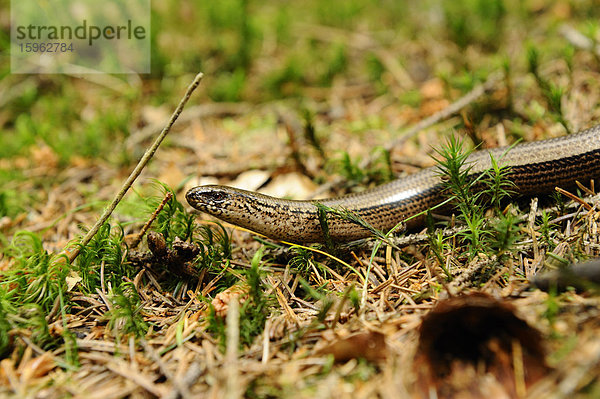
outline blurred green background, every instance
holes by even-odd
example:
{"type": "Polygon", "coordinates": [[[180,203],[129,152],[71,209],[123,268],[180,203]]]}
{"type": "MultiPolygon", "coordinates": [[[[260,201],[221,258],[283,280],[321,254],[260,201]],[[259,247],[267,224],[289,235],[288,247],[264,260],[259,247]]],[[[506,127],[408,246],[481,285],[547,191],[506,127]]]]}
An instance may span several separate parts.
{"type": "MultiPolygon", "coordinates": [[[[591,38],[596,37],[600,7],[592,0],[553,1],[549,0],[467,0],[458,2],[427,0],[418,1],[321,0],[264,2],[249,0],[188,1],[152,1],[152,74],[140,76],[118,76],[97,82],[66,75],[14,75],[10,73],[9,44],[9,0],[0,0],[0,159],[31,156],[31,149],[42,144],[49,146],[58,157],[60,167],[68,167],[78,158],[101,159],[117,166],[129,165],[136,160],[122,143],[133,130],[140,126],[142,107],[165,105],[172,110],[195,74],[202,70],[206,77],[191,103],[288,101],[292,107],[310,98],[320,102],[324,92],[338,81],[348,85],[365,86],[372,97],[389,96],[389,100],[418,107],[422,100],[421,84],[433,78],[442,79],[451,98],[465,93],[495,70],[510,68],[518,73],[528,73],[528,51],[535,50],[541,60],[564,59],[568,64],[575,50],[558,32],[562,24],[568,23],[591,38]]],[[[0,187],[10,191],[10,181],[25,178],[23,171],[6,162],[0,165],[0,187]]],[[[0,207],[0,214],[10,214],[11,205],[4,202],[0,207]]]]}

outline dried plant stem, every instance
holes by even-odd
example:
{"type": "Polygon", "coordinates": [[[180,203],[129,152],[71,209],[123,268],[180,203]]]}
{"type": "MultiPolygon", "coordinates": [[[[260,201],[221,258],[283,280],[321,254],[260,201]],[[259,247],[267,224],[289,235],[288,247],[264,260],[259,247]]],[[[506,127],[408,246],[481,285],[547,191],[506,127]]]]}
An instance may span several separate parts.
{"type": "MultiPolygon", "coordinates": [[[[390,151],[394,148],[421,131],[457,113],[464,108],[495,87],[496,85],[501,79],[503,75],[502,72],[493,72],[484,83],[478,85],[469,92],[445,108],[426,118],[417,123],[401,134],[402,135],[385,146],[386,150],[390,151]]],[[[369,163],[373,161],[370,158],[369,163]]]]}
{"type": "Polygon", "coordinates": [[[239,336],[240,332],[239,319],[240,315],[238,298],[234,298],[230,304],[226,318],[227,332],[227,341],[225,364],[224,370],[226,379],[225,394],[225,399],[237,399],[242,397],[238,364],[239,336]]]}
{"type": "Polygon", "coordinates": [[[170,131],[173,125],[178,118],[193,92],[198,86],[203,77],[203,73],[198,73],[193,81],[189,86],[185,94],[167,124],[140,160],[119,191],[113,200],[92,228],[80,242],[81,245],[75,248],[68,256],[71,263],[76,259],[79,254],[81,247],[87,245],[110,216],[118,204],[124,196],[150,160],[166,136],[170,131]]]}
{"type": "Polygon", "coordinates": [[[159,205],[146,223],[142,228],[131,244],[130,248],[135,248],[141,241],[143,237],[154,221],[158,215],[164,207],[173,196],[173,194],[169,191],[168,191],[162,201],[159,205]]]}

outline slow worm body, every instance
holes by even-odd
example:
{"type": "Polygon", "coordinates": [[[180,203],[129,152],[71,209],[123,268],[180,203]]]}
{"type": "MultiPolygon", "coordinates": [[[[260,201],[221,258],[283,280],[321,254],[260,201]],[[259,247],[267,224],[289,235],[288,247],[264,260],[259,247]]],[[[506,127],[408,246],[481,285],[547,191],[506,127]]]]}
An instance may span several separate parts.
{"type": "MultiPolygon", "coordinates": [[[[503,165],[510,166],[510,178],[515,184],[514,191],[523,195],[536,195],[551,192],[556,187],[569,188],[574,186],[576,180],[586,184],[590,179],[600,178],[600,125],[580,132],[562,137],[517,145],[513,149],[499,148],[474,152],[466,159],[471,168],[470,173],[475,177],[491,167],[490,154],[503,165]]],[[[192,207],[225,221],[273,238],[294,242],[320,242],[324,240],[315,201],[288,200],[224,186],[208,185],[193,188],[187,192],[186,199],[192,207]]],[[[436,168],[432,167],[363,192],[317,201],[323,205],[334,208],[345,208],[357,214],[373,227],[385,232],[407,219],[444,201],[443,185],[436,168]]],[[[361,226],[331,214],[328,218],[330,237],[336,241],[348,241],[369,236],[370,232],[361,226]]],[[[417,227],[423,222],[422,217],[410,219],[406,224],[408,229],[417,227]]]]}

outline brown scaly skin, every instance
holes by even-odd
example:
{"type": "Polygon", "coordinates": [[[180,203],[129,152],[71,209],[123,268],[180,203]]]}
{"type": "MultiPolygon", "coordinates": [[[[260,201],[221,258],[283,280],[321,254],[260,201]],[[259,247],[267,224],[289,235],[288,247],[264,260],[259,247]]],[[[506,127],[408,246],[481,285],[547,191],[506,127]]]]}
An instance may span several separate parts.
{"type": "MultiPolygon", "coordinates": [[[[470,173],[476,175],[490,168],[490,154],[501,163],[510,166],[510,178],[515,184],[514,192],[524,195],[537,195],[551,192],[556,187],[569,188],[574,186],[576,180],[586,184],[590,179],[600,179],[600,125],[563,137],[518,145],[506,152],[506,147],[474,152],[466,160],[472,167],[470,173]]],[[[186,199],[192,207],[225,221],[273,238],[297,243],[320,242],[324,240],[318,217],[318,211],[314,201],[287,200],[224,186],[208,185],[193,188],[187,192],[186,199]]],[[[442,202],[444,198],[441,181],[435,168],[429,168],[422,171],[363,192],[319,201],[323,205],[334,208],[345,208],[354,212],[375,228],[385,232],[408,218],[442,202]]],[[[328,219],[330,235],[333,240],[339,242],[349,241],[370,236],[370,231],[332,214],[328,219]]],[[[423,222],[422,218],[414,218],[406,223],[408,228],[417,227],[423,222]]]]}

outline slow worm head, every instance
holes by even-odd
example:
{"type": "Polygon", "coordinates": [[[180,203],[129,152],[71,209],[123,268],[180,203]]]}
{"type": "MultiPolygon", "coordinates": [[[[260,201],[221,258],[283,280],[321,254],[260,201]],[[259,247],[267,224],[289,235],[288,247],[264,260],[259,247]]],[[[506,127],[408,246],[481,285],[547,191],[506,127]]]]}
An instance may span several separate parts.
{"type": "Polygon", "coordinates": [[[187,192],[186,197],[189,204],[196,209],[214,216],[224,221],[247,228],[264,235],[294,242],[316,242],[323,240],[318,217],[317,207],[310,201],[298,201],[276,198],[257,193],[225,186],[211,185],[194,187],[187,192]]]}

